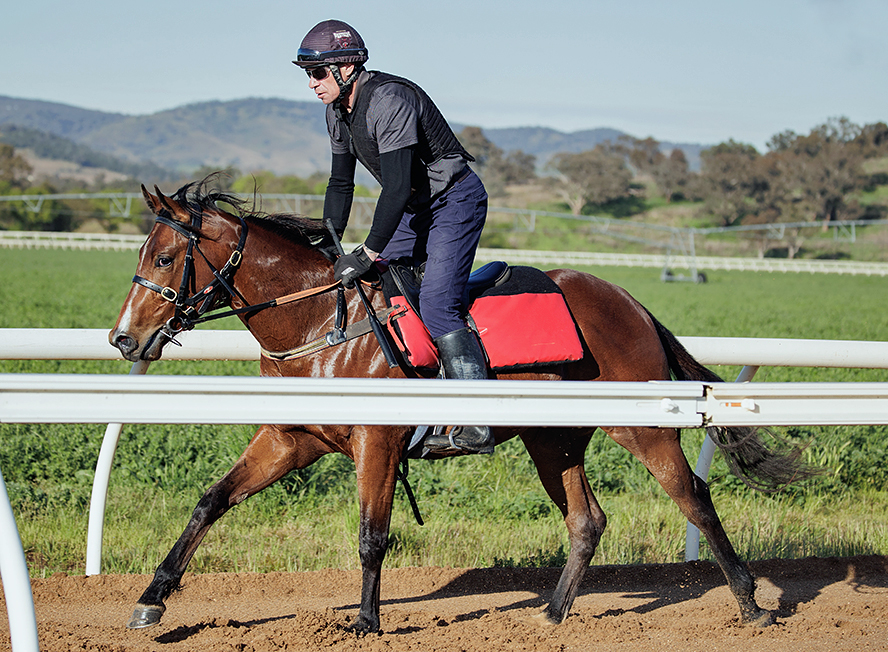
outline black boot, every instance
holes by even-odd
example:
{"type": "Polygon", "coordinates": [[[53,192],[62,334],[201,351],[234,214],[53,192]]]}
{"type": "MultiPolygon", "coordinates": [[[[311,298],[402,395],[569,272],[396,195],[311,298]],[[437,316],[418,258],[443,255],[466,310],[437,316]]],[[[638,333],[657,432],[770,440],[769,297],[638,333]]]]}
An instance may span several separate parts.
{"type": "MultiPolygon", "coordinates": [[[[457,379],[488,379],[487,368],[485,356],[473,331],[465,327],[434,339],[440,357],[444,378],[457,379]]],[[[494,439],[488,426],[453,426],[447,434],[436,432],[428,436],[423,442],[428,451],[439,452],[447,450],[460,450],[471,453],[490,454],[494,449],[494,439]]]]}

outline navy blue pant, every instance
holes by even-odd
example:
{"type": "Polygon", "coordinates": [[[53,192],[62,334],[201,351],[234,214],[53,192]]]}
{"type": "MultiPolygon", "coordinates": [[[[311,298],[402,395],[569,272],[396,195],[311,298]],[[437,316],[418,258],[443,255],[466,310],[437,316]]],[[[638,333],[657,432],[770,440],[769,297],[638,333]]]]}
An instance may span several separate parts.
{"type": "Polygon", "coordinates": [[[483,185],[475,173],[470,173],[437,198],[425,209],[415,213],[405,212],[393,237],[380,255],[383,259],[412,258],[415,265],[425,262],[426,266],[420,292],[420,310],[422,318],[432,337],[436,338],[466,326],[464,317],[467,307],[464,302],[464,294],[483,226],[486,220],[488,197],[483,185]]]}

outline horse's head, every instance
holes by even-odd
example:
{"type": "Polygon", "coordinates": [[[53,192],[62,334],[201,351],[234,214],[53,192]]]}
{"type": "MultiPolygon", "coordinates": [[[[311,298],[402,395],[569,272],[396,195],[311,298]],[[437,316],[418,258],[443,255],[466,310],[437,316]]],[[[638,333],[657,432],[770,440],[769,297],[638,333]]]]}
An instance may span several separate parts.
{"type": "Polygon", "coordinates": [[[239,264],[247,227],[243,220],[215,208],[215,195],[192,195],[195,184],[187,184],[171,197],[165,197],[155,185],[156,196],[142,187],[143,197],[156,217],[156,223],[141,248],[133,286],[127,296],[109,340],[130,361],[160,359],[163,348],[177,333],[192,327],[194,318],[231,299],[225,286],[239,264]],[[219,283],[220,274],[226,283],[219,283]]]}

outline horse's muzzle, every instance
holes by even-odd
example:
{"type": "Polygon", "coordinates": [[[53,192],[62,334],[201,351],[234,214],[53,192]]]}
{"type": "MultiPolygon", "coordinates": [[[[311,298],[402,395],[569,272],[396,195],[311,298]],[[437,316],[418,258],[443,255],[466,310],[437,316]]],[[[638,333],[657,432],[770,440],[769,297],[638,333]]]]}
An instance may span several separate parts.
{"type": "Polygon", "coordinates": [[[139,341],[129,333],[115,329],[109,335],[109,340],[112,346],[118,349],[126,360],[136,363],[140,360],[154,361],[160,358],[163,346],[163,340],[166,338],[159,337],[160,331],[155,333],[147,339],[144,346],[140,346],[139,341]]]}

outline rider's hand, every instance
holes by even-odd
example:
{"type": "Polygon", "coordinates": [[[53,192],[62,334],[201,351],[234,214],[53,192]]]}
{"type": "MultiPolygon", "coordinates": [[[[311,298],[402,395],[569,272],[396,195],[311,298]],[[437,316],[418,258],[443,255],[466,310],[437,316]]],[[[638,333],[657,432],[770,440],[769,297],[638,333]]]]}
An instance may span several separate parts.
{"type": "Polygon", "coordinates": [[[353,252],[342,256],[337,259],[334,264],[335,279],[342,282],[344,286],[350,288],[354,286],[355,280],[369,270],[373,263],[363,245],[359,245],[353,252]]]}

